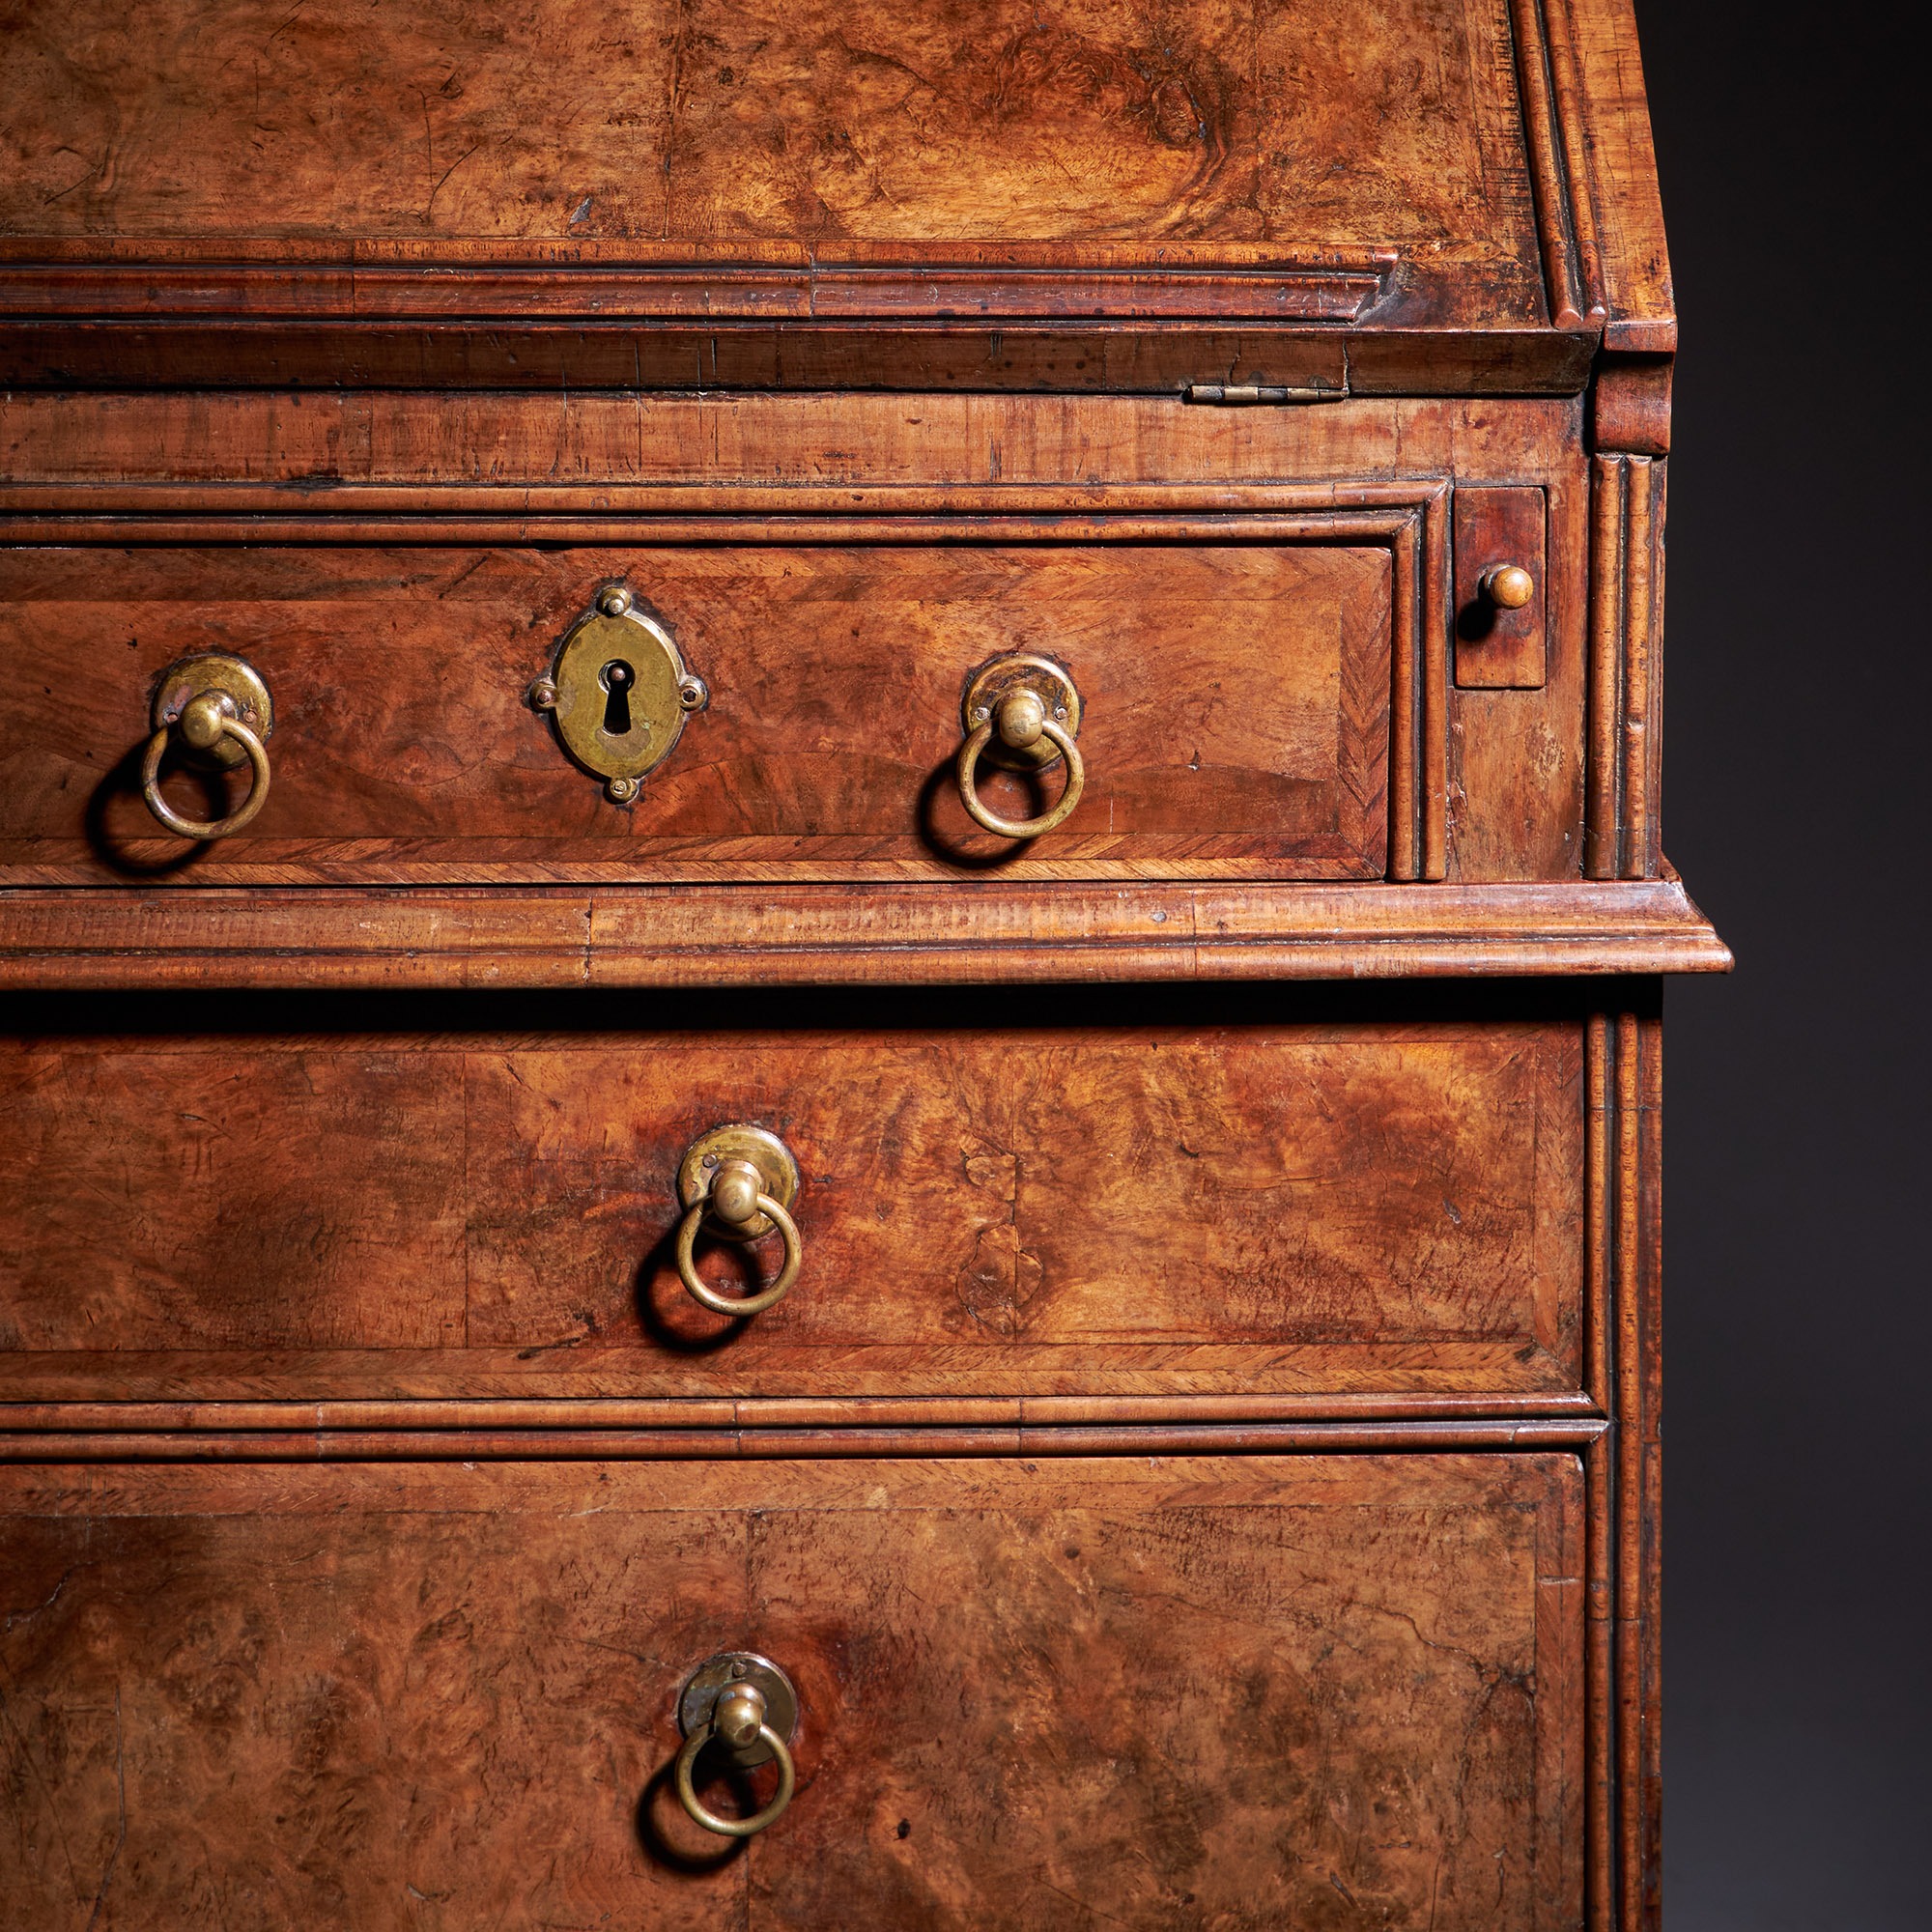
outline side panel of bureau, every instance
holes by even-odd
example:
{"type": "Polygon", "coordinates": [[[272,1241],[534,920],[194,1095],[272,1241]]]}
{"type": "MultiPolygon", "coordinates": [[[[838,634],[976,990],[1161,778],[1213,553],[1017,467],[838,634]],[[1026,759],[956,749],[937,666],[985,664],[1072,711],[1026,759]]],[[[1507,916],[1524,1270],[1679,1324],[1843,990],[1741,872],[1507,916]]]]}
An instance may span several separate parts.
{"type": "Polygon", "coordinates": [[[13,1843],[0,1926],[35,1932],[307,1925],[791,1927],[838,1932],[929,1924],[1046,1932],[1079,1912],[1130,1927],[1423,1926],[1523,1932],[1582,1922],[1586,1796],[1583,1469],[1574,1454],[994,1462],[264,1469],[13,1469],[0,1474],[6,1722],[0,1752],[13,1843]],[[680,1685],[712,1653],[742,1647],[777,1660],[799,1687],[798,1790],[785,1818],[735,1854],[686,1826],[666,1790],[680,1685]]]}

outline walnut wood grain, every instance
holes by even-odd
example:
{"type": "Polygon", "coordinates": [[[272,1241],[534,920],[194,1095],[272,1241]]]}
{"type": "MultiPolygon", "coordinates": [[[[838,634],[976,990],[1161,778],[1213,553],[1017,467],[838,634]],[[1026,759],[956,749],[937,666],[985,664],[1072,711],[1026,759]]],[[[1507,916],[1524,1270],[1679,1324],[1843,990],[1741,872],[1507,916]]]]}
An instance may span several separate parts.
{"type": "MultiPolygon", "coordinates": [[[[176,0],[130,32],[90,5],[29,7],[18,21],[1,107],[11,307],[25,323],[84,314],[183,381],[223,370],[169,334],[181,322],[244,316],[310,329],[274,338],[279,378],[341,380],[347,359],[367,370],[369,326],[409,317],[475,338],[469,380],[531,380],[500,325],[537,316],[594,327],[627,317],[769,320],[807,334],[855,315],[875,324],[875,366],[921,353],[895,318],[1329,319],[1385,338],[1435,331],[1421,355],[1503,387],[1521,335],[1600,328],[1607,283],[1640,307],[1654,237],[1618,171],[1649,170],[1647,124],[1622,0],[1543,8],[1499,1],[1197,9],[1157,25],[1081,0],[1049,15],[1002,0],[958,14],[928,0],[895,10],[806,3],[767,15],[642,0],[586,15],[544,0],[472,26],[421,4],[366,14],[330,0],[288,19],[266,7],[230,9],[210,26],[176,0]],[[1598,203],[1618,218],[1598,244],[1598,203]]],[[[695,329],[678,346],[698,372],[706,337],[695,329]]],[[[54,338],[48,376],[73,380],[54,338]]]]}
{"type": "MultiPolygon", "coordinates": [[[[1393,569],[1389,873],[1397,878],[1577,878],[1583,868],[1588,491],[1580,409],[1529,402],[1343,404],[1309,410],[1212,410],[1115,399],[862,398],[634,399],[359,396],[14,397],[0,408],[16,540],[71,545],[369,544],[467,546],[470,559],[498,546],[637,547],[643,516],[690,518],[654,540],[795,544],[806,522],[823,542],[877,543],[875,517],[1162,515],[1302,517],[1304,536],[1381,546],[1393,569]],[[1534,697],[1449,690],[1448,495],[1463,474],[1542,488],[1549,513],[1546,685],[1534,697]]],[[[309,855],[273,878],[450,876],[453,863],[367,851],[309,855]]],[[[465,877],[484,878],[506,862],[471,850],[465,877]]],[[[545,862],[525,849],[516,876],[543,876],[545,862]]],[[[234,849],[216,865],[251,863],[234,849]]]]}
{"type": "Polygon", "coordinates": [[[1462,486],[1454,497],[1454,602],[1456,628],[1454,673],[1458,689],[1538,690],[1548,679],[1548,654],[1545,590],[1547,573],[1547,505],[1541,490],[1517,486],[1462,486]],[[1492,593],[1489,574],[1508,568],[1527,573],[1531,586],[1526,602],[1507,608],[1492,593]]]}
{"type": "MultiPolygon", "coordinates": [[[[256,1381],[285,1350],[298,1389],[353,1395],[468,1392],[522,1363],[532,1394],[552,1367],[629,1395],[1077,1395],[1115,1385],[1279,1392],[1557,1394],[1580,1385],[1583,1133],[1581,1036],[1575,1021],[1154,1029],[971,1026],[911,1034],[801,1031],[802,1011],[775,1031],[472,1039],[394,1032],[361,1038],[28,1039],[5,1050],[4,1147],[21,1241],[0,1273],[1,1377],[35,1358],[129,1350],[121,1392],[142,1390],[141,1357],[173,1354],[170,1394],[245,1359],[256,1381]],[[691,1139],[720,1122],[744,1120],[779,1132],[801,1163],[805,1271],[788,1298],[742,1327],[696,1307],[669,1264],[677,1164],[691,1139]],[[319,1383],[319,1350],[344,1365],[319,1383]]],[[[724,1293],[744,1291],[756,1260],[723,1252],[701,1264],[724,1293]]]]}
{"type": "Polygon", "coordinates": [[[1662,856],[1660,799],[1663,501],[1676,319],[1630,0],[1236,0],[1139,13],[1088,0],[824,0],[198,5],[24,0],[0,69],[0,1144],[12,1207],[0,1258],[0,1926],[411,1925],[1486,1927],[1655,1932],[1659,1922],[1660,1024],[1654,974],[1730,964],[1662,856]],[[667,613],[717,697],[631,813],[606,805],[517,701],[598,581],[621,571],[667,613]],[[259,836],[193,856],[124,814],[153,674],[183,647],[270,654],[277,781],[259,836]],[[1089,703],[1084,812],[1015,865],[943,822],[961,678],[1006,646],[1068,656],[1089,703]],[[784,1131],[805,1167],[806,1270],[791,1297],[735,1333],[698,1314],[664,1267],[675,1160],[691,1131],[750,1112],[784,1131]],[[727,1643],[778,1653],[807,1693],[798,1803],[770,1835],[722,1856],[665,1802],[683,1673],[727,1643]],[[1458,626],[1486,501],[1537,505],[1537,643],[1485,668],[1458,626]],[[1281,406],[1211,407],[1192,385],[1294,391],[1281,406]]]}
{"type": "Polygon", "coordinates": [[[1219,888],[764,887],[753,897],[727,887],[361,893],[332,890],[8,892],[0,900],[0,985],[20,988],[628,988],[865,983],[887,972],[895,984],[1435,979],[1729,971],[1732,955],[1676,880],[1559,886],[1219,888]]]}
{"type": "MultiPolygon", "coordinates": [[[[505,128],[504,70],[555,26],[554,8],[527,9],[459,45],[416,86],[420,21],[406,18],[374,77],[366,22],[344,49],[336,6],[310,30],[225,13],[218,32],[173,43],[95,32],[74,59],[71,16],[30,9],[5,123],[17,151],[22,233],[0,237],[0,380],[10,384],[519,386],[1125,390],[1178,394],[1191,382],[1245,380],[1301,387],[1312,366],[1358,393],[1577,393],[1589,384],[1595,346],[1667,353],[1676,333],[1629,0],[1514,6],[1478,0],[1466,9],[1307,8],[1244,30],[1236,9],[1141,47],[1104,9],[1075,22],[1009,14],[989,44],[968,31],[942,71],[924,62],[935,22],[880,21],[885,41],[917,38],[924,52],[893,79],[848,8],[810,54],[814,87],[763,91],[753,66],[676,68],[655,129],[670,145],[613,194],[583,196],[553,237],[575,159],[653,141],[626,88],[611,128],[573,85],[557,113],[531,118],[526,70],[505,128]],[[715,160],[719,105],[727,123],[747,110],[785,140],[827,138],[841,182],[894,178],[903,201],[867,200],[864,219],[815,187],[764,233],[676,237],[668,213],[710,192],[670,152],[686,137],[715,160]],[[262,195],[236,188],[272,166],[281,207],[321,187],[336,220],[264,235],[262,195]],[[252,77],[247,110],[211,144],[158,139],[156,121],[219,114],[242,71],[252,77]],[[351,111],[259,120],[264,98],[290,101],[355,64],[351,111]],[[245,233],[178,230],[184,203],[246,214],[245,233]],[[1184,99],[1203,111],[1192,140],[1168,141],[1153,104],[1184,99]],[[1194,193],[1162,200],[1189,150],[1213,157],[1194,193]],[[489,208],[494,234],[452,235],[463,200],[489,208]],[[855,61],[886,86],[822,95],[855,61]],[[1110,229],[1081,228],[1080,207],[1105,193],[1110,229]],[[216,161],[244,120],[251,129],[245,161],[216,161]],[[1293,56],[1257,63],[1252,51],[1286,32],[1293,56]],[[73,142],[114,120],[111,154],[73,142]],[[867,237],[896,221],[913,223],[918,242],[867,237]],[[993,113],[965,109],[997,71],[993,113]],[[958,142],[995,141],[990,171],[958,142]],[[654,198],[664,211],[654,226],[625,215],[654,198]],[[548,169],[534,199],[516,185],[534,166],[548,169]],[[1042,221],[1055,239],[996,238],[1042,221]],[[432,181],[440,115],[448,168],[432,181]],[[1135,184],[1123,200],[1108,180],[1124,166],[1135,184]],[[455,128],[473,128],[474,145],[449,152],[455,128]],[[1248,32],[1235,62],[1210,50],[1248,32]],[[943,239],[962,209],[972,239],[943,239]]],[[[821,151],[791,145],[768,161],[728,147],[727,202],[822,173],[821,151]]],[[[574,71],[569,62],[536,69],[540,95],[574,71]]]]}
{"type": "Polygon", "coordinates": [[[555,511],[586,516],[728,509],[851,515],[886,509],[1090,510],[1130,485],[1187,490],[1179,499],[1133,498],[1140,508],[1245,507],[1256,498],[1233,493],[1274,485],[1264,505],[1284,510],[1415,498],[1395,482],[1451,477],[1578,487],[1585,479],[1580,399],[1363,398],[1308,408],[1219,409],[1145,396],[927,394],[923,396],[502,394],[458,388],[394,394],[352,388],[319,393],[13,393],[0,397],[0,507],[11,513],[137,510],[198,514],[492,516],[500,522],[555,511]],[[1025,491],[1076,485],[1037,501],[1025,491]]]}
{"type": "MultiPolygon", "coordinates": [[[[0,554],[6,658],[23,666],[63,652],[69,669],[0,701],[0,880],[31,883],[49,866],[64,877],[467,879],[956,876],[995,867],[1002,877],[1379,877],[1387,867],[1391,586],[1390,553],[1336,543],[1324,526],[1101,521],[1075,529],[994,520],[943,531],[881,522],[865,537],[691,548],[664,538],[616,550],[16,550],[0,554]],[[632,805],[617,806],[565,754],[526,696],[563,630],[616,578],[668,628],[711,696],[632,805]],[[274,695],[273,791],[247,832],[196,850],[156,828],[128,761],[150,732],[150,688],[170,662],[213,647],[243,655],[274,695]],[[1062,662],[1080,690],[1087,789],[1077,817],[1023,847],[974,827],[952,781],[964,685],[989,660],[1017,653],[1062,662]]],[[[980,798],[1010,818],[1037,813],[1037,782],[989,770],[980,798]]],[[[184,773],[173,785],[198,816],[221,786],[184,773]]]]}
{"type": "Polygon", "coordinates": [[[723,8],[612,7],[586,20],[550,0],[471,29],[416,6],[368,21],[335,0],[295,18],[229,8],[210,31],[185,32],[179,5],[152,16],[138,39],[82,10],[27,9],[0,114],[7,137],[0,381],[72,384],[362,383],[442,385],[1154,388],[1177,394],[1191,380],[1287,381],[1349,331],[1348,381],[1359,393],[1581,389],[1596,347],[1668,352],[1675,324],[1629,0],[1200,10],[1150,26],[1091,4],[1046,17],[1003,1],[957,18],[929,4],[889,13],[816,5],[756,21],[723,8]]]}
{"type": "Polygon", "coordinates": [[[0,1471],[9,1723],[2,1745],[21,1849],[0,1924],[44,1928],[386,1919],[555,1926],[606,1916],[636,1924],[1054,1927],[1073,1909],[1124,1924],[1277,1925],[1292,1917],[1521,1928],[1575,1921],[1581,1906],[1581,1473],[1574,1454],[895,1462],[395,1467],[0,1471]],[[678,1742],[672,1705],[685,1673],[716,1650],[744,1645],[779,1658],[801,1690],[800,1787],[787,1817],[735,1857],[681,1828],[658,1780],[678,1742]]]}
{"type": "Polygon", "coordinates": [[[1058,242],[1044,266],[1078,270],[1086,243],[1145,269],[1175,265],[1160,243],[1222,244],[1265,264],[1298,248],[1447,247],[1468,266],[1501,314],[1535,315],[1520,265],[1535,250],[1521,181],[1521,139],[1496,85],[1509,27],[1493,3],[1434,9],[1408,0],[1377,11],[1237,4],[1148,41],[1123,17],[1079,0],[1048,21],[1011,0],[954,15],[930,1],[856,11],[812,0],[759,17],[703,0],[691,9],[639,0],[592,18],[536,0],[486,28],[417,3],[376,18],[329,0],[284,27],[269,8],[232,10],[211,34],[181,0],[154,12],[137,38],[93,9],[29,8],[18,25],[7,108],[10,165],[0,220],[9,234],[131,243],[169,237],[220,259],[234,240],[391,241],[402,259],[422,259],[424,242],[499,241],[498,259],[547,265],[601,241],[675,261],[775,242],[793,263],[866,260],[866,244],[904,243],[911,264],[937,267],[950,249],[998,260],[1008,243],[1058,242]]]}
{"type": "Polygon", "coordinates": [[[1661,842],[1662,695],[1663,535],[1667,462],[1641,456],[1598,456],[1592,463],[1589,748],[1586,865],[1589,877],[1655,878],[1663,865],[1661,842]]]}

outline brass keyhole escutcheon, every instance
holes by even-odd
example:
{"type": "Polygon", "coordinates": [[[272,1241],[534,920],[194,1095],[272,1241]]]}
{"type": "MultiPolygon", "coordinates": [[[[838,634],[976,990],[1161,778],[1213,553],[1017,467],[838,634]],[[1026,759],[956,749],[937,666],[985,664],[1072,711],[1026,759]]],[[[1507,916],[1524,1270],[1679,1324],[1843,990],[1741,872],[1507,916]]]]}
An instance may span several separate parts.
{"type": "Polygon", "coordinates": [[[669,631],[639,608],[629,588],[615,583],[599,592],[592,609],[578,617],[560,641],[550,672],[534,681],[528,693],[533,708],[550,714],[559,743],[576,763],[604,781],[612,802],[629,803],[637,797],[642,780],[667,759],[678,741],[687,714],[706,707],[710,694],[703,680],[689,670],[669,631]]]}

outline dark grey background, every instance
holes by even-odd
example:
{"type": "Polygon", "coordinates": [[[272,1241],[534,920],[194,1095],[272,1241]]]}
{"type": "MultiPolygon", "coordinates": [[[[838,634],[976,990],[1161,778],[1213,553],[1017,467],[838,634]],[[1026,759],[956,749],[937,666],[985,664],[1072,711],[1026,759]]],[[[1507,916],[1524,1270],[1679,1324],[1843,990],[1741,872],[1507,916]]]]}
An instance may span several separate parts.
{"type": "Polygon", "coordinates": [[[1670,1932],[1877,1932],[1932,1926],[1932,1279],[1923,1236],[1928,1149],[1926,918],[1932,732],[1924,395],[1932,347],[1915,287],[1927,241],[1924,74],[1890,10],[1638,0],[1682,330],[1669,481],[1665,847],[1740,957],[1734,979],[1674,985],[1666,999],[1665,1920],[1670,1932]]]}

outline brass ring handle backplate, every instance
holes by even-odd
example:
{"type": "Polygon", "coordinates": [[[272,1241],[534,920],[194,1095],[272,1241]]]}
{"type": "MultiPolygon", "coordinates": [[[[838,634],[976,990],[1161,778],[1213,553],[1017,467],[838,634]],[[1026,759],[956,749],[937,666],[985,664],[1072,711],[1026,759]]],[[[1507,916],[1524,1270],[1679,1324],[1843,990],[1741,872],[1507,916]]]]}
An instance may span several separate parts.
{"type": "Polygon", "coordinates": [[[739,1124],[715,1128],[693,1143],[680,1163],[678,1185],[685,1208],[675,1242],[676,1268],[683,1286],[696,1301],[712,1312],[742,1320],[776,1305],[792,1288],[802,1264],[802,1238],[788,1209],[799,1194],[799,1172],[795,1158],[777,1136],[760,1127],[739,1124]],[[783,1260],[778,1276],[757,1293],[742,1296],[724,1296],[708,1286],[696,1271],[695,1246],[701,1229],[726,1239],[750,1243],[777,1231],[783,1242],[783,1260]]]}
{"type": "Polygon", "coordinates": [[[766,1829],[785,1811],[795,1791],[796,1770],[788,1743],[797,1728],[798,1701],[790,1681],[777,1664],[756,1653],[733,1652],[714,1657],[692,1675],[679,1697],[679,1722],[687,1735],[674,1765],[674,1786],[680,1804],[698,1826],[725,1837],[746,1838],[766,1829]],[[771,1800],[749,1818],[728,1818],[711,1810],[696,1796],[695,1770],[702,1752],[715,1743],[741,1771],[776,1759],[779,1769],[778,1786],[771,1800]]]}
{"type": "Polygon", "coordinates": [[[1082,706],[1073,683],[1064,668],[1045,658],[1012,657],[997,660],[978,673],[969,686],[962,708],[967,734],[956,759],[956,780],[962,807],[981,829],[1017,840],[1033,839],[1064,823],[1077,807],[1084,788],[1085,765],[1076,744],[1082,706]],[[980,760],[988,758],[1013,769],[1040,769],[1064,759],[1066,773],[1060,800],[1038,817],[1011,821],[995,813],[979,798],[978,777],[980,760]]]}
{"type": "Polygon", "coordinates": [[[270,794],[270,771],[265,741],[273,729],[273,706],[262,678],[246,662],[220,653],[181,660],[164,671],[153,709],[154,731],[141,763],[141,791],[150,811],[170,833],[199,841],[230,837],[246,827],[260,811],[270,794]],[[176,735],[199,762],[213,769],[230,769],[245,761],[251,768],[250,788],[238,809],[214,820],[190,819],[170,808],[159,792],[160,765],[171,741],[176,735]]]}

